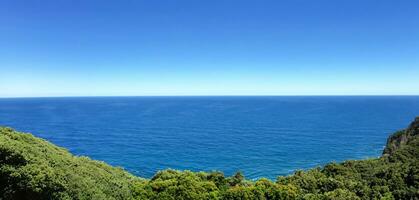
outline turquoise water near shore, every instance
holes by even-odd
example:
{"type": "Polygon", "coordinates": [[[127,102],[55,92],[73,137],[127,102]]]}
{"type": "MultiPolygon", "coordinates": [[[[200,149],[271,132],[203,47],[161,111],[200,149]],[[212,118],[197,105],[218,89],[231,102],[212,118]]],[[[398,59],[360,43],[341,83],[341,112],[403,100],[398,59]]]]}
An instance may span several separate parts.
{"type": "Polygon", "coordinates": [[[286,175],[298,169],[306,169],[334,161],[340,161],[348,159],[360,159],[379,156],[386,141],[387,136],[397,130],[405,127],[415,116],[419,115],[419,96],[297,96],[293,97],[279,96],[236,96],[234,97],[84,97],[50,98],[8,98],[0,99],[0,125],[12,127],[20,131],[30,132],[68,149],[76,155],[84,155],[101,160],[113,165],[120,166],[137,175],[144,177],[150,177],[158,170],[170,168],[198,171],[220,170],[229,175],[240,169],[249,178],[267,177],[273,179],[278,175],[286,175]]]}

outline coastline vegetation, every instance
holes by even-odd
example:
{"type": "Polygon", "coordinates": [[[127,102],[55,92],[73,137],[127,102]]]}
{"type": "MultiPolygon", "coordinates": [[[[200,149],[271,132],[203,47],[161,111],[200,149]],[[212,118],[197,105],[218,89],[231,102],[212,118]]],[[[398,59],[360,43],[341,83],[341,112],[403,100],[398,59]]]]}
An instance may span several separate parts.
{"type": "Polygon", "coordinates": [[[296,171],[293,175],[279,177],[274,181],[263,178],[255,181],[248,180],[239,172],[228,178],[221,172],[201,172],[181,171],[169,169],[157,172],[150,180],[134,176],[120,168],[110,166],[103,162],[92,160],[87,157],[80,157],[74,156],[65,149],[58,147],[47,141],[26,133],[22,133],[6,127],[0,128],[0,200],[13,199],[154,199],[233,199],[258,199],[262,200],[279,199],[289,200],[294,199],[319,200],[370,199],[419,199],[419,117],[406,129],[398,132],[389,137],[385,150],[380,158],[361,160],[351,160],[340,163],[333,163],[306,171],[296,171]]]}

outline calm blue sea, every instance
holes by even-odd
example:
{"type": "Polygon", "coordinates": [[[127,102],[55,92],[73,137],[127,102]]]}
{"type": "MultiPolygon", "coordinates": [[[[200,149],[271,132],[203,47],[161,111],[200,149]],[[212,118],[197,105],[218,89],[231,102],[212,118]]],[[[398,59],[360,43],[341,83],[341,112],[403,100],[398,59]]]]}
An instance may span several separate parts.
{"type": "Polygon", "coordinates": [[[333,161],[342,161],[348,159],[361,159],[379,156],[385,144],[387,136],[395,131],[406,127],[419,113],[419,96],[359,96],[333,97],[329,96],[313,97],[242,97],[82,97],[60,98],[8,98],[0,99],[0,125],[12,127],[20,131],[29,132],[68,149],[75,154],[88,156],[94,159],[102,160],[112,165],[120,166],[139,176],[150,177],[158,170],[169,168],[197,171],[222,170],[227,176],[239,170],[249,178],[269,177],[273,179],[277,176],[289,174],[298,169],[305,169],[321,165],[333,161]]]}

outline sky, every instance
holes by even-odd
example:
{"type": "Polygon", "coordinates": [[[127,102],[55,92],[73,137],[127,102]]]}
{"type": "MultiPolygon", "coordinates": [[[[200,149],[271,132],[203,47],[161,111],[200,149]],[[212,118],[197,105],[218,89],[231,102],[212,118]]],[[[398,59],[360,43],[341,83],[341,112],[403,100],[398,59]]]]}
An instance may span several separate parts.
{"type": "Polygon", "coordinates": [[[90,0],[1,0],[0,5],[0,97],[87,96],[231,95],[419,95],[419,1],[357,0],[281,0],[270,1],[222,0],[192,1],[176,0],[135,1],[121,0],[116,1],[90,0]]]}

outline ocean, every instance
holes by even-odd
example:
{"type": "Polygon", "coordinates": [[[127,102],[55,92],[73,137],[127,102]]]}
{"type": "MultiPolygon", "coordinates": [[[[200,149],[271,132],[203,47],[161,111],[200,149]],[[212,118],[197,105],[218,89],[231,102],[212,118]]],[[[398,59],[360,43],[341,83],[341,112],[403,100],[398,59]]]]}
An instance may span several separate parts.
{"type": "Polygon", "coordinates": [[[67,149],[73,154],[87,156],[125,169],[138,176],[150,178],[156,171],[169,168],[182,170],[201,171],[223,171],[227,176],[241,170],[247,178],[254,179],[262,177],[274,179],[279,175],[288,175],[299,169],[307,169],[331,162],[338,162],[350,159],[374,158],[380,156],[388,136],[397,130],[405,128],[419,113],[419,96],[206,96],[195,97],[78,97],[44,98],[0,98],[0,125],[11,127],[19,131],[28,132],[67,149]]]}

